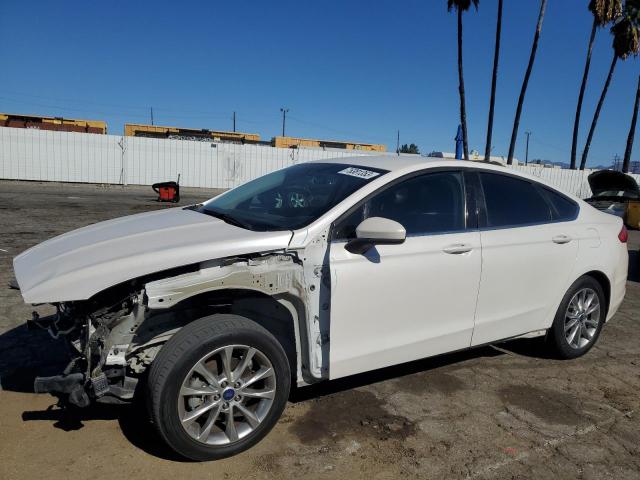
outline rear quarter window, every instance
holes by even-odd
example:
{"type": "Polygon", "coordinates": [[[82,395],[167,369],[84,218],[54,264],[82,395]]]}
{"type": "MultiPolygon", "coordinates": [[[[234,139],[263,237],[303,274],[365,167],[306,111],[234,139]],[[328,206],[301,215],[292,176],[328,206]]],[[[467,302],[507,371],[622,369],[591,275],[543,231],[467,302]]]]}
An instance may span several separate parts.
{"type": "Polygon", "coordinates": [[[569,221],[573,220],[577,217],[579,210],[577,203],[558,192],[546,187],[542,187],[546,196],[552,207],[552,217],[554,221],[569,221]]]}

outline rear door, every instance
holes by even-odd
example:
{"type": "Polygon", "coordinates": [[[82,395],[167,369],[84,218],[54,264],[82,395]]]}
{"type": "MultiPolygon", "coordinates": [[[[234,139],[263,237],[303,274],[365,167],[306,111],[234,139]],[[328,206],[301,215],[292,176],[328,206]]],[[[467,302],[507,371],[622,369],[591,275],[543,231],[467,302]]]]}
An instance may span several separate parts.
{"type": "Polygon", "coordinates": [[[549,327],[548,320],[557,307],[556,300],[565,287],[576,260],[578,249],[578,237],[574,220],[578,212],[578,208],[573,201],[552,190],[521,177],[494,172],[482,171],[477,174],[484,197],[485,210],[481,216],[482,271],[472,344],[477,345],[549,327]]]}

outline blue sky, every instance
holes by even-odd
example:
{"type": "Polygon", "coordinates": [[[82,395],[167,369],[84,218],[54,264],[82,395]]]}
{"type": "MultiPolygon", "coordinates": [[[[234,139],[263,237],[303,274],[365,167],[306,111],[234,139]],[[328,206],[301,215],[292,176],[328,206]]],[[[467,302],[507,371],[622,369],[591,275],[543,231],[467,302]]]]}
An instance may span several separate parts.
{"type": "MultiPolygon", "coordinates": [[[[452,151],[458,116],[455,15],[446,13],[446,0],[324,1],[142,2],[18,1],[4,0],[0,5],[0,111],[107,120],[110,133],[121,134],[125,122],[149,123],[149,107],[153,105],[156,124],[215,129],[231,129],[231,112],[237,111],[237,130],[260,133],[264,139],[280,133],[280,106],[288,106],[287,135],[321,138],[351,139],[388,144],[389,149],[395,148],[396,129],[400,129],[402,143],[417,143],[422,151],[441,150],[452,151]]],[[[530,157],[568,162],[575,107],[591,24],[586,0],[549,0],[536,62],[525,102],[516,156],[524,158],[524,130],[531,130],[530,157]]],[[[538,0],[505,0],[493,153],[506,156],[517,98],[528,57],[539,6],[538,0]]],[[[479,10],[465,14],[464,58],[470,147],[484,152],[497,0],[481,0],[479,10]]],[[[589,164],[609,164],[614,154],[624,154],[639,68],[637,59],[619,62],[593,143],[589,164]]],[[[582,118],[580,151],[611,59],[611,35],[604,29],[598,34],[582,118]]],[[[640,160],[640,144],[632,157],[640,160]]]]}

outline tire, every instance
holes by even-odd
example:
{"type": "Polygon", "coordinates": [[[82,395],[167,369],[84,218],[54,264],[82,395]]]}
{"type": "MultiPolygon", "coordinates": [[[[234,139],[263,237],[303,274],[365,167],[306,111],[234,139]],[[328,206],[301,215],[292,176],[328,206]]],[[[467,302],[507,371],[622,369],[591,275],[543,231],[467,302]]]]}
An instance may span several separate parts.
{"type": "Polygon", "coordinates": [[[580,357],[589,351],[597,341],[605,321],[607,310],[606,297],[600,283],[591,276],[583,276],[573,283],[563,298],[547,336],[547,342],[554,354],[561,359],[570,359],[580,357]],[[594,308],[597,299],[598,309],[587,313],[594,308]],[[583,307],[579,307],[581,300],[583,307]]]}
{"type": "Polygon", "coordinates": [[[271,430],[280,417],[288,399],[291,382],[289,362],[281,345],[271,333],[253,321],[237,315],[215,314],[195,321],[185,326],[172,337],[160,351],[151,366],[148,383],[148,394],[151,417],[160,435],[171,448],[184,457],[197,461],[216,460],[237,454],[256,444],[271,430]],[[233,382],[225,386],[229,376],[233,382]]]}

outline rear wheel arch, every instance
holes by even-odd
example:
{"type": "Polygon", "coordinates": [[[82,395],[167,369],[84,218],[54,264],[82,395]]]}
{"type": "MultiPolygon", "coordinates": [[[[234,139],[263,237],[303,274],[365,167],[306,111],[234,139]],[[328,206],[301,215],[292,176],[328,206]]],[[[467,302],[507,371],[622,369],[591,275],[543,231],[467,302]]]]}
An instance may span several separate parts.
{"type": "Polygon", "coordinates": [[[611,283],[607,275],[603,272],[599,270],[593,270],[586,273],[581,276],[587,276],[592,278],[598,282],[602,288],[605,296],[605,308],[606,306],[605,317],[610,307],[611,295],[611,283]]]}

